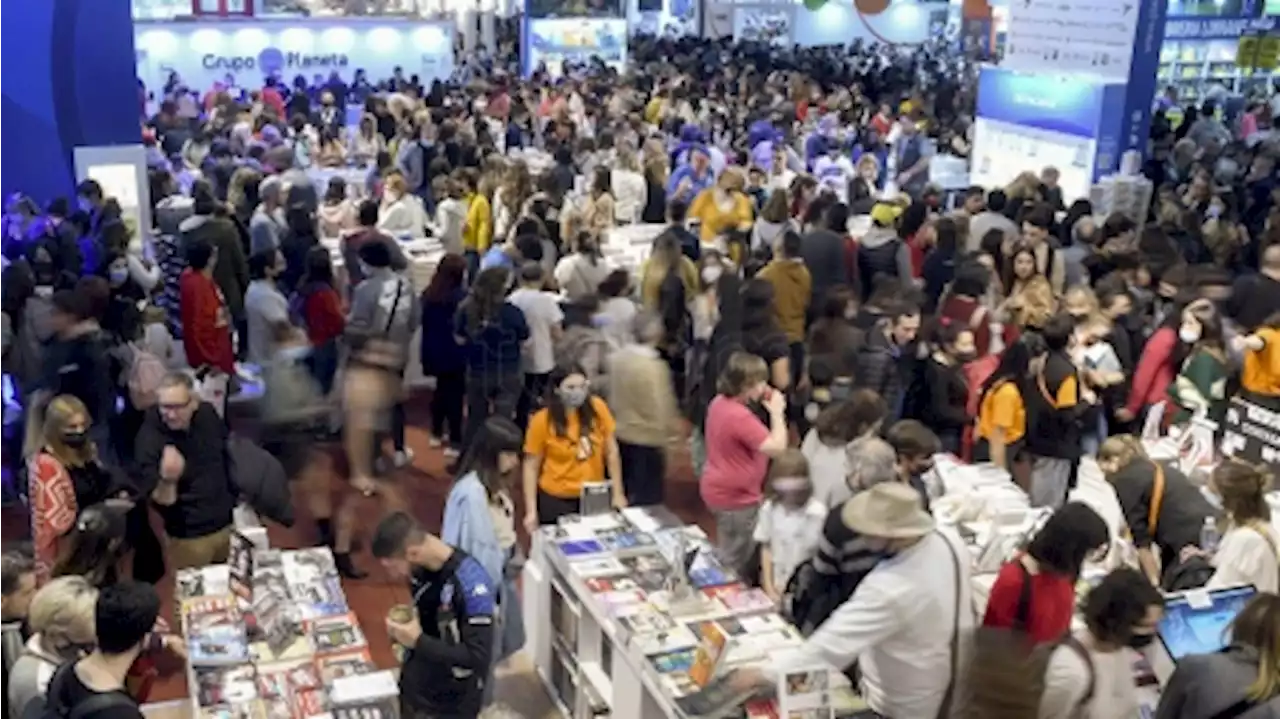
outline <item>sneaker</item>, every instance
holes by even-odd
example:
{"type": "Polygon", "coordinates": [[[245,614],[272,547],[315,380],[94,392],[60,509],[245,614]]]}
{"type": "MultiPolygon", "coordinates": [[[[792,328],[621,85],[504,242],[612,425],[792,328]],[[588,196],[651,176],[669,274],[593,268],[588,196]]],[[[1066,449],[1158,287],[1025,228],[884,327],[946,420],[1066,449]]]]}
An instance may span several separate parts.
{"type": "Polygon", "coordinates": [[[394,467],[398,469],[405,467],[411,464],[415,455],[412,450],[406,447],[404,450],[398,450],[394,453],[392,461],[394,467]]]}

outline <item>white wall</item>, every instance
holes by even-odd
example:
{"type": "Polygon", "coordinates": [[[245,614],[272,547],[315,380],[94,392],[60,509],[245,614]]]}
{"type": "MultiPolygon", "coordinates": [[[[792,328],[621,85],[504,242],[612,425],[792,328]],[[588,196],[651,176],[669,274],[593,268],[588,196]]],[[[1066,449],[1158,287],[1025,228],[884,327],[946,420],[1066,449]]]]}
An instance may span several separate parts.
{"type": "Polygon", "coordinates": [[[864,42],[883,42],[907,44],[918,44],[930,38],[929,24],[931,15],[935,10],[946,11],[948,5],[939,3],[895,2],[883,13],[872,16],[862,16],[854,9],[852,0],[830,0],[815,12],[798,5],[795,15],[794,36],[798,44],[809,46],[848,44],[860,39],[864,42]]]}
{"type": "Polygon", "coordinates": [[[230,72],[239,86],[246,88],[260,87],[267,71],[279,63],[277,75],[287,84],[299,73],[310,81],[317,73],[326,77],[335,70],[349,83],[357,69],[363,68],[372,82],[387,78],[398,65],[406,76],[418,74],[423,82],[447,77],[453,70],[453,23],[378,19],[347,18],[331,20],[296,19],[188,22],[135,22],[135,46],[138,58],[138,74],[152,91],[160,90],[171,70],[176,71],[190,88],[204,92],[230,72]]]}

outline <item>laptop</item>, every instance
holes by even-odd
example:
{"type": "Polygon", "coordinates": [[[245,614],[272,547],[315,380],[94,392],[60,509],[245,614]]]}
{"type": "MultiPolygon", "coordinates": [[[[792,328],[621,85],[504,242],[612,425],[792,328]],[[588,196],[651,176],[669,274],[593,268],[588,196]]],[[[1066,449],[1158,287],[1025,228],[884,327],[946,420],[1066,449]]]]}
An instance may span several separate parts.
{"type": "Polygon", "coordinates": [[[1226,647],[1230,638],[1230,626],[1235,617],[1257,592],[1252,585],[1209,590],[1200,589],[1166,595],[1165,613],[1157,628],[1158,642],[1153,644],[1148,656],[1152,669],[1161,685],[1167,682],[1179,660],[1188,655],[1214,653],[1226,647]]]}

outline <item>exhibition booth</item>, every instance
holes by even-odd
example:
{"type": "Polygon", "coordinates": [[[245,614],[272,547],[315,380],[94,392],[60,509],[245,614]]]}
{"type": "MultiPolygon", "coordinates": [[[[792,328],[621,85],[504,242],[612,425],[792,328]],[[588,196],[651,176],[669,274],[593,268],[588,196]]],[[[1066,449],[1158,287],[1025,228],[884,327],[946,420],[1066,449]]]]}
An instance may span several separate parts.
{"type": "Polygon", "coordinates": [[[878,14],[870,14],[858,9],[854,3],[833,1],[804,3],[760,0],[708,0],[704,9],[707,18],[705,36],[712,38],[732,37],[738,40],[767,41],[782,47],[797,45],[808,47],[846,45],[859,41],[865,44],[917,45],[945,32],[949,6],[940,3],[894,2],[878,14]]]}
{"type": "Polygon", "coordinates": [[[245,88],[259,87],[266,76],[275,75],[288,84],[299,74],[309,81],[335,73],[349,83],[359,68],[372,80],[389,77],[399,67],[406,76],[417,75],[424,84],[434,79],[447,79],[454,69],[454,23],[374,18],[345,18],[337,20],[283,20],[261,19],[208,22],[135,22],[137,73],[149,90],[163,87],[171,73],[177,73],[188,86],[203,92],[217,82],[230,82],[245,88]]]}

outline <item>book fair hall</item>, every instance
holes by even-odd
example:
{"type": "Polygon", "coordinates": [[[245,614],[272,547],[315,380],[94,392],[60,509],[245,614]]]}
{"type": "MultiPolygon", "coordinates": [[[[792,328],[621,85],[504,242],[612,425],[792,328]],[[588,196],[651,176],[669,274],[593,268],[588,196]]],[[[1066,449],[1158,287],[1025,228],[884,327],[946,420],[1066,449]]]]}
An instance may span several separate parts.
{"type": "Polygon", "coordinates": [[[0,206],[0,638],[4,719],[1280,719],[1280,0],[12,0],[4,7],[0,206]]]}

